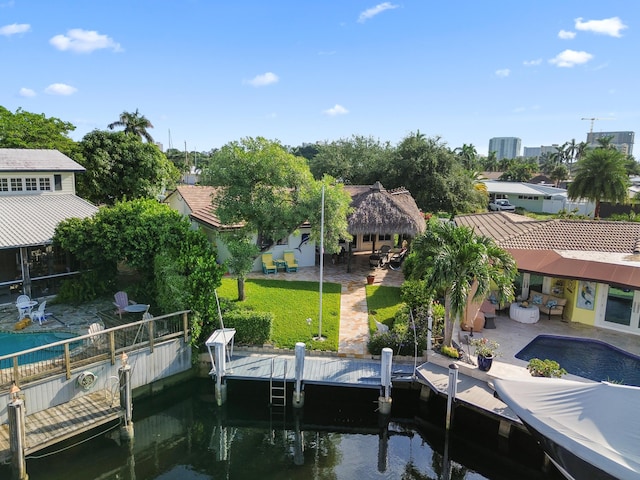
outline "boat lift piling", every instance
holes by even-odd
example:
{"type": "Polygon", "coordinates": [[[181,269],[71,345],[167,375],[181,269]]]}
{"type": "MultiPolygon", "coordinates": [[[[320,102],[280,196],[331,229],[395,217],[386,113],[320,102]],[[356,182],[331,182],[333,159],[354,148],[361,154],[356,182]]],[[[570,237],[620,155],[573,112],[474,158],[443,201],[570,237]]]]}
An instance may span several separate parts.
{"type": "Polygon", "coordinates": [[[392,400],[391,395],[391,382],[392,362],[393,350],[387,347],[382,349],[381,362],[381,394],[378,399],[378,411],[383,415],[389,415],[391,411],[392,400]]]}
{"type": "Polygon", "coordinates": [[[302,380],[304,372],[305,352],[305,343],[301,342],[297,342],[295,346],[295,386],[293,394],[292,406],[295,408],[300,408],[304,406],[304,392],[302,389],[302,380]]]}
{"type": "Polygon", "coordinates": [[[122,366],[118,369],[119,377],[120,404],[124,411],[124,415],[123,424],[120,428],[120,436],[122,440],[129,441],[134,439],[134,430],[132,418],[132,412],[133,408],[132,401],[131,370],[131,366],[127,362],[127,357],[126,353],[123,353],[121,358],[122,366]]]}
{"type": "Polygon", "coordinates": [[[216,382],[215,387],[215,397],[218,406],[222,406],[227,400],[227,386],[224,378],[226,371],[227,353],[231,359],[233,353],[234,339],[236,331],[234,328],[222,328],[214,331],[212,335],[207,339],[206,344],[213,367],[209,373],[211,376],[215,376],[216,382]],[[226,351],[229,346],[229,352],[226,351]]]}

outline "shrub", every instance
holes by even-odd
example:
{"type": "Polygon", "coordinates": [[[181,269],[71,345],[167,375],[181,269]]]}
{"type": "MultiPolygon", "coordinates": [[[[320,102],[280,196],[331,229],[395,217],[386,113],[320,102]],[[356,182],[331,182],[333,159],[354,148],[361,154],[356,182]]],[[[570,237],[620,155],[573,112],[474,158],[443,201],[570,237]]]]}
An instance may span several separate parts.
{"type": "Polygon", "coordinates": [[[102,276],[100,272],[94,270],[85,272],[73,278],[65,280],[62,283],[55,299],[55,303],[79,304],[84,302],[88,302],[104,296],[113,291],[114,285],[113,281],[102,276]]]}
{"type": "Polygon", "coordinates": [[[226,313],[223,318],[226,328],[236,328],[236,341],[243,344],[262,345],[270,339],[273,320],[273,314],[269,312],[258,312],[247,310],[234,310],[226,313]]]}
{"type": "Polygon", "coordinates": [[[457,359],[461,356],[460,355],[457,349],[453,347],[450,347],[446,345],[445,345],[441,347],[441,353],[446,356],[457,359]]]}
{"type": "Polygon", "coordinates": [[[534,358],[529,361],[527,368],[532,376],[543,377],[552,377],[559,378],[563,375],[567,374],[567,371],[563,368],[561,368],[558,362],[548,359],[543,360],[536,358],[534,358]]]}
{"type": "MultiPolygon", "coordinates": [[[[393,350],[394,355],[400,355],[413,356],[415,352],[415,340],[411,331],[407,332],[406,334],[402,335],[395,331],[383,332],[373,334],[370,338],[368,344],[368,350],[373,355],[380,355],[383,348],[387,347],[393,350]]],[[[426,348],[426,337],[417,337],[418,343],[417,350],[419,356],[426,348]]]]}

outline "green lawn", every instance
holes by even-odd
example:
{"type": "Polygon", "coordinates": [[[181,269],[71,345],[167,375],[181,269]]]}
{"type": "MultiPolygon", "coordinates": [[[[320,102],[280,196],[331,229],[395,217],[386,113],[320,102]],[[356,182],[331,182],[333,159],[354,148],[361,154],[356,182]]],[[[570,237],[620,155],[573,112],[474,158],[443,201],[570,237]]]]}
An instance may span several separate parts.
{"type": "Polygon", "coordinates": [[[393,326],[393,320],[396,313],[402,304],[400,297],[400,288],[396,287],[368,285],[367,284],[366,289],[367,302],[369,314],[369,327],[372,332],[377,330],[374,319],[391,327],[393,326]]]}
{"type": "MultiPolygon", "coordinates": [[[[245,293],[246,299],[243,303],[247,308],[257,311],[267,311],[273,313],[274,317],[271,339],[275,346],[283,348],[294,348],[296,342],[305,342],[307,349],[337,351],[338,347],[341,285],[333,283],[323,283],[323,301],[322,334],[328,338],[322,342],[314,341],[311,337],[318,334],[319,282],[288,281],[251,279],[245,281],[245,293]],[[313,319],[310,327],[307,322],[307,317],[313,319]]],[[[218,295],[232,300],[237,300],[237,282],[235,278],[223,278],[222,283],[218,290],[218,295]]]]}

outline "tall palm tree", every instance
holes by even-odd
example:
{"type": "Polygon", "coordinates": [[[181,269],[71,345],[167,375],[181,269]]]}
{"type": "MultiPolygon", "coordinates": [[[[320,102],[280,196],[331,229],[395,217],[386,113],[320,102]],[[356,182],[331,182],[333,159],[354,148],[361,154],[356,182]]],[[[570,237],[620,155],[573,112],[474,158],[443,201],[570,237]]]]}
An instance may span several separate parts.
{"type": "Polygon", "coordinates": [[[614,137],[613,135],[609,136],[606,136],[597,138],[596,141],[598,145],[596,148],[603,149],[615,149],[616,147],[612,143],[612,141],[614,137]]]}
{"type": "Polygon", "coordinates": [[[153,128],[153,126],[149,120],[136,109],[135,113],[125,112],[119,115],[119,120],[108,125],[108,128],[112,130],[116,127],[124,127],[124,132],[144,139],[149,143],[153,143],[154,141],[152,137],[147,130],[149,128],[153,128]]]}
{"type": "Polygon", "coordinates": [[[620,152],[614,149],[597,148],[588,152],[584,159],[578,162],[575,176],[568,188],[568,195],[570,199],[585,198],[595,202],[594,217],[599,218],[601,201],[605,201],[625,203],[628,199],[628,188],[630,184],[626,169],[626,157],[620,152]]]}
{"type": "Polygon", "coordinates": [[[472,170],[476,167],[477,151],[473,144],[463,144],[463,146],[458,148],[454,149],[454,153],[459,157],[462,162],[463,166],[466,170],[472,170]]]}
{"type": "Polygon", "coordinates": [[[463,318],[468,298],[472,291],[472,285],[477,284],[477,289],[472,298],[481,299],[487,295],[493,282],[497,287],[500,304],[513,298],[513,280],[517,272],[515,261],[511,255],[500,247],[490,238],[476,235],[473,230],[465,226],[457,227],[451,222],[442,223],[438,222],[430,225],[425,233],[415,238],[412,244],[412,252],[405,262],[405,273],[408,279],[424,281],[426,288],[433,294],[444,294],[445,302],[445,322],[444,345],[451,346],[454,320],[463,318]]]}

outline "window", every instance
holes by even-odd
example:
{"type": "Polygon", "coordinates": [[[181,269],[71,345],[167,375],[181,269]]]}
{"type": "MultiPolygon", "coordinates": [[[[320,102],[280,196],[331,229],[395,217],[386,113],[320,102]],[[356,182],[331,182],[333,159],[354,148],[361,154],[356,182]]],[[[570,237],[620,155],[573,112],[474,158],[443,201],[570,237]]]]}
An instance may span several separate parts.
{"type": "Polygon", "coordinates": [[[383,235],[382,234],[378,236],[378,240],[381,241],[391,241],[391,234],[387,234],[383,235]]]}
{"type": "Polygon", "coordinates": [[[23,191],[23,189],[22,178],[11,178],[10,181],[11,187],[11,191],[23,191]]]}
{"type": "Polygon", "coordinates": [[[62,189],[62,175],[58,174],[55,174],[54,177],[54,187],[55,191],[61,191],[62,189]]]}
{"type": "Polygon", "coordinates": [[[29,178],[25,178],[25,190],[28,191],[37,191],[38,189],[37,179],[35,178],[27,177],[29,178]]]}
{"type": "Polygon", "coordinates": [[[8,180],[7,178],[0,178],[0,191],[5,192],[9,191],[8,180]]]}
{"type": "Polygon", "coordinates": [[[372,239],[373,235],[371,234],[363,234],[362,240],[364,243],[371,242],[372,242],[373,238],[372,239]]]}
{"type": "Polygon", "coordinates": [[[46,177],[43,177],[39,179],[39,189],[43,191],[51,191],[51,185],[50,178],[46,177]]]}

